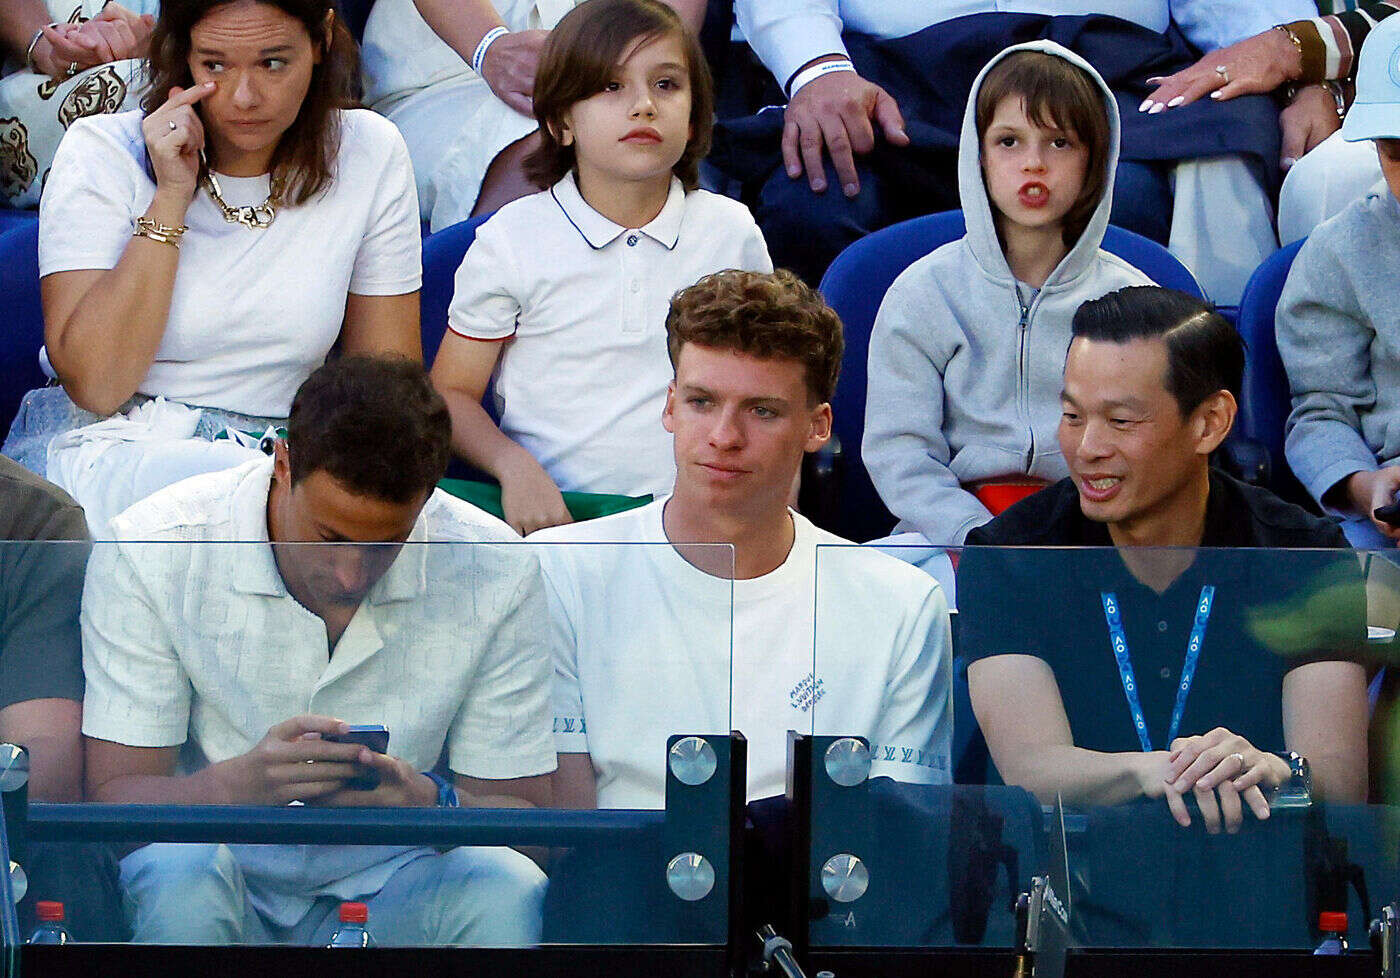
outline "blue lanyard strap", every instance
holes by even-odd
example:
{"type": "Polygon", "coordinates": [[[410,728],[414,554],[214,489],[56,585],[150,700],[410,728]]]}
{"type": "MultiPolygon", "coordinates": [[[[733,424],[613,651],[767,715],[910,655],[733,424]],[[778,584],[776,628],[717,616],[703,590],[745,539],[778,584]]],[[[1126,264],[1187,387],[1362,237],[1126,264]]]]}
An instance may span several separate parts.
{"type": "MultiPolygon", "coordinates": [[[[1134,725],[1143,751],[1148,752],[1154,750],[1141,704],[1117,597],[1115,592],[1100,592],[1112,648],[1134,725]]],[[[1196,607],[1194,622],[1188,642],[1167,739],[1168,747],[1177,737],[1204,641],[1215,592],[1214,586],[1207,585],[1202,587],[1196,607]]]]}

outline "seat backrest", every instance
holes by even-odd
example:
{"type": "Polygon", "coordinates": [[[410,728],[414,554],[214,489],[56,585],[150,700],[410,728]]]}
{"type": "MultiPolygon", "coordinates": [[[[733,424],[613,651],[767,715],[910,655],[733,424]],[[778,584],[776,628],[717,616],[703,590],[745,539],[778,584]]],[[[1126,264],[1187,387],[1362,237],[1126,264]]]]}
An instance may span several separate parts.
{"type": "Polygon", "coordinates": [[[1277,489],[1283,480],[1292,478],[1283,454],[1285,424],[1291,408],[1288,380],[1278,352],[1275,334],[1275,313],[1291,266],[1306,238],[1278,250],[1258,267],[1247,282],[1239,308],[1238,329],[1246,345],[1246,364],[1237,429],[1245,437],[1263,446],[1269,454],[1273,475],[1272,482],[1277,489]]]}
{"type": "Polygon", "coordinates": [[[421,332],[425,365],[430,367],[447,329],[447,316],[454,289],[454,276],[475,236],[476,230],[491,215],[483,215],[445,228],[424,238],[422,244],[423,281],[420,296],[421,332]]]}
{"type": "Polygon", "coordinates": [[[338,0],[339,9],[348,29],[358,44],[363,42],[363,36],[368,17],[373,4],[374,0],[338,0]]]}
{"type": "MultiPolygon", "coordinates": [[[[852,540],[863,541],[886,535],[895,522],[876,492],[860,457],[866,402],[868,345],[875,316],[889,286],[910,264],[940,246],[963,236],[966,232],[962,211],[949,211],[904,221],[863,237],[841,252],[827,270],[819,289],[843,321],[845,345],[841,374],[833,401],[834,431],[841,447],[841,497],[838,526],[828,528],[852,540]]],[[[1163,286],[1179,289],[1201,298],[1203,294],[1189,271],[1162,246],[1130,231],[1110,226],[1105,233],[1102,248],[1124,259],[1163,286]]]]}
{"type": "Polygon", "coordinates": [[[0,431],[8,431],[24,393],[46,384],[47,378],[39,366],[38,354],[43,342],[43,316],[40,295],[37,254],[38,221],[24,221],[0,234],[0,295],[4,299],[3,324],[0,328],[0,431]]]}

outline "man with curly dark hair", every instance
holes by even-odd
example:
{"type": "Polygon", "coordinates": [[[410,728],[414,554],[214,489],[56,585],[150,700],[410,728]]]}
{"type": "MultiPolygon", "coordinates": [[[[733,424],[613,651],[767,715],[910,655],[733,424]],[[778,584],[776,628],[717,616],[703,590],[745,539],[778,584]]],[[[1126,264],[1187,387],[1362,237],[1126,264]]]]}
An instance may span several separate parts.
{"type": "Polygon", "coordinates": [[[661,421],[674,438],[677,474],[673,492],[643,508],[592,522],[538,532],[531,541],[613,546],[557,546],[540,552],[555,620],[555,738],[560,757],[555,803],[580,806],[660,808],[664,800],[666,738],[677,732],[737,728],[748,737],[749,798],[783,792],[787,729],[863,735],[872,744],[873,774],[922,783],[948,780],[951,725],[949,625],[945,598],[934,580],[899,561],[821,531],[787,505],[804,453],[816,451],[831,438],[831,404],[842,351],[840,320],[815,292],[787,271],[765,274],[732,270],[709,275],[673,298],[667,322],[669,352],[675,369],[661,421]]]}
{"type": "MultiPolygon", "coordinates": [[[[501,522],[434,489],[447,464],[451,420],[421,366],[405,358],[356,357],[334,359],[302,383],[273,457],[181,481],[141,501],[111,522],[115,540],[90,561],[81,619],[86,686],[84,721],[87,797],[118,803],[429,807],[546,805],[555,758],[549,732],[549,660],[542,648],[546,613],[538,563],[524,547],[499,546],[515,536],[501,522]],[[387,752],[343,740],[351,723],[384,726],[390,737],[387,752]],[[432,772],[444,752],[453,778],[432,772]]],[[[135,940],[179,944],[265,942],[325,945],[341,900],[366,902],[379,944],[523,944],[537,940],[545,879],[528,857],[508,849],[323,846],[307,847],[151,844],[122,859],[121,880],[132,907],[135,940]],[[417,898],[433,893],[431,913],[417,898]]]]}

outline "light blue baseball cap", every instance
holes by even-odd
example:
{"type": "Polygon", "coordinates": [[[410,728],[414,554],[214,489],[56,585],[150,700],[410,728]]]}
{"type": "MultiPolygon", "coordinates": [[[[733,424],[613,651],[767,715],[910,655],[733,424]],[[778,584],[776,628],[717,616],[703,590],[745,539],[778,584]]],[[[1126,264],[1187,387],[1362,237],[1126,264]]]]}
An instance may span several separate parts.
{"type": "Polygon", "coordinates": [[[1346,116],[1342,129],[1343,138],[1348,141],[1358,141],[1400,137],[1400,14],[1383,20],[1372,29],[1362,45],[1356,79],[1356,98],[1346,116]]]}

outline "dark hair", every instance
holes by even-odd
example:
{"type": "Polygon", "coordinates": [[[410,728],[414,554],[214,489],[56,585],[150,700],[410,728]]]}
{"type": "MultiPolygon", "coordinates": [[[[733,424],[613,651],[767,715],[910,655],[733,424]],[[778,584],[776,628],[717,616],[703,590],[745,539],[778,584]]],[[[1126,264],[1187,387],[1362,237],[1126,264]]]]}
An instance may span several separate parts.
{"type": "Polygon", "coordinates": [[[187,88],[194,84],[189,65],[192,29],[214,9],[232,3],[254,2],[273,7],[302,23],[321,59],[313,68],[309,88],[296,119],[280,139],[272,160],[273,174],[281,179],[283,199],[293,204],[304,203],[330,183],[341,139],[338,110],[357,106],[358,48],[338,13],[335,0],[163,0],[149,43],[149,84],[142,97],[141,108],[147,116],[166,103],[171,87],[187,88]]]}
{"type": "Polygon", "coordinates": [[[403,357],[354,355],[331,360],[312,373],[297,390],[287,423],[287,439],[292,486],[316,471],[324,471],[353,492],[394,503],[406,503],[432,490],[447,468],[450,451],[451,424],[447,406],[418,362],[403,357]]]}
{"type": "Polygon", "coordinates": [[[656,0],[587,0],[567,13],[550,33],[540,57],[533,92],[534,115],[539,124],[540,146],[523,161],[527,178],[542,189],[551,187],[576,167],[575,147],[563,145],[556,136],[570,107],[605,90],[627,48],[639,39],[650,41],[669,35],[678,35],[684,48],[691,93],[691,137],[673,171],[688,191],[698,187],[698,164],[710,151],[714,98],[712,77],[698,39],[672,8],[656,0]]]}
{"type": "Polygon", "coordinates": [[[1236,330],[1208,303],[1180,291],[1154,286],[1133,286],[1120,289],[1080,305],[1072,320],[1072,335],[1076,338],[1119,343],[1140,339],[1161,339],[1166,347],[1168,365],[1163,387],[1176,399],[1183,418],[1188,415],[1213,394],[1227,389],[1236,399],[1240,398],[1245,359],[1245,344],[1236,330]]]}
{"type": "Polygon", "coordinates": [[[766,359],[779,358],[801,361],[810,398],[814,404],[830,401],[835,391],[843,350],[843,334],[840,319],[819,294],[786,269],[768,274],[734,269],[713,273],[673,296],[666,322],[669,354],[674,368],[685,342],[766,359]]]}
{"type": "Polygon", "coordinates": [[[1104,193],[1111,135],[1108,110],[1101,87],[1087,72],[1061,57],[1034,50],[1025,50],[1006,56],[988,71],[977,94],[975,117],[979,148],[998,106],[1006,97],[1018,97],[1024,102],[1026,118],[1042,128],[1053,128],[1072,133],[1089,149],[1084,184],[1079,196],[1063,218],[1062,237],[1066,247],[1072,247],[1088,225],[1104,193]]]}

